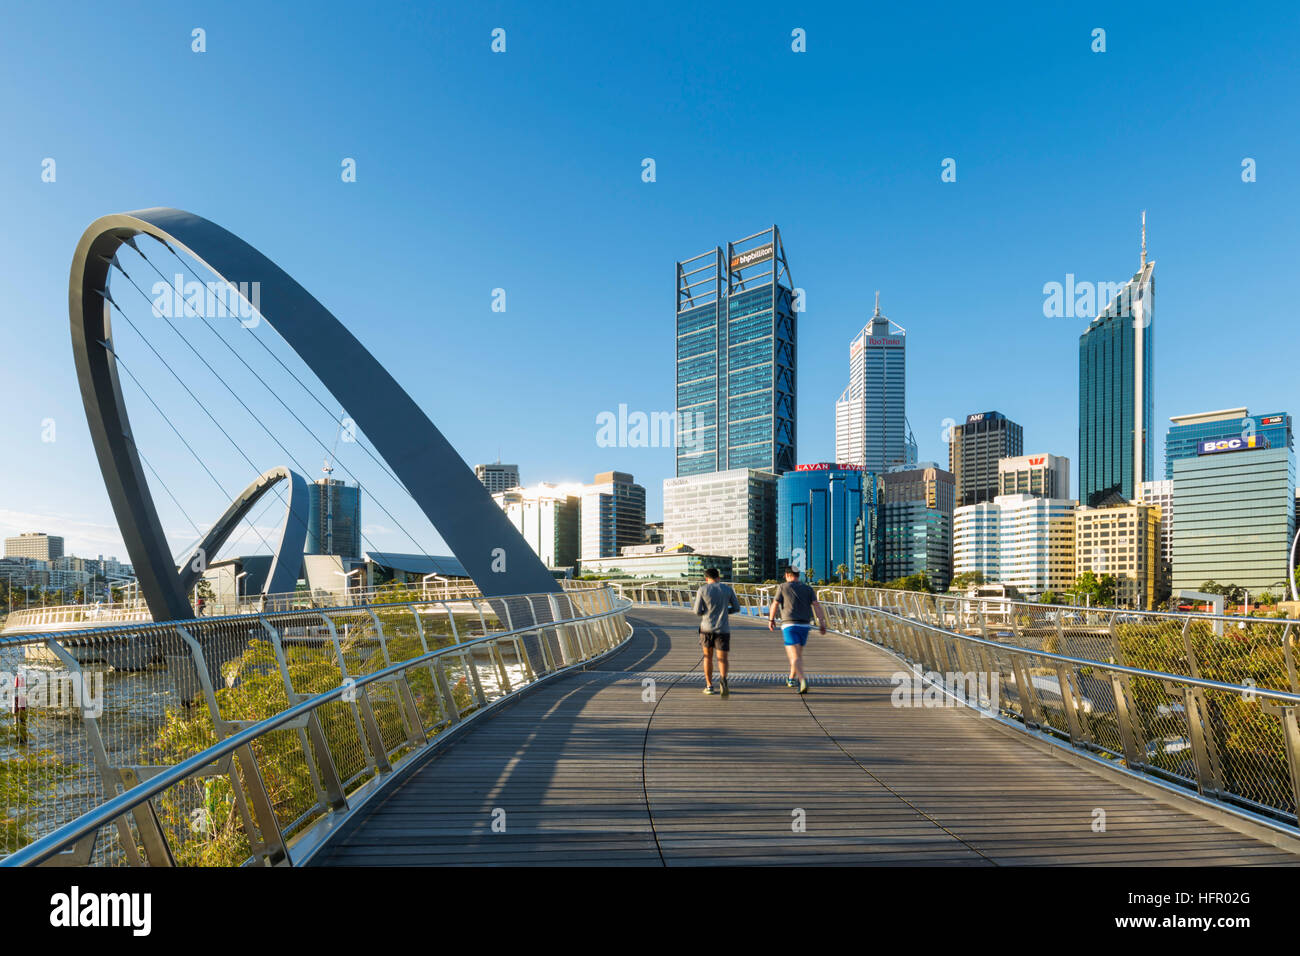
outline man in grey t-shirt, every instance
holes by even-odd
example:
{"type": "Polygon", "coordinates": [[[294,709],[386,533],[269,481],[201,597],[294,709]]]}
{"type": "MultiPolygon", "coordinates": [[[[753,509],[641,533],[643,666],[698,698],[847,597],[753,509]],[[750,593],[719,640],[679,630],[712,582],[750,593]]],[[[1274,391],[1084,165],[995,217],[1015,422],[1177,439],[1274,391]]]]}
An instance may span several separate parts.
{"type": "Polygon", "coordinates": [[[734,590],[728,585],[720,582],[720,572],[715,568],[708,568],[705,573],[706,579],[697,592],[693,606],[695,613],[701,617],[700,634],[703,651],[703,665],[706,682],[704,694],[713,694],[712,667],[714,650],[717,652],[719,671],[719,689],[722,696],[729,696],[729,687],[727,679],[730,632],[729,627],[729,613],[741,610],[734,590]]]}
{"type": "Polygon", "coordinates": [[[813,588],[799,580],[801,572],[793,566],[785,569],[785,582],[778,586],[769,614],[769,630],[774,630],[779,610],[785,648],[790,665],[790,672],[786,686],[794,687],[797,679],[800,694],[807,693],[808,685],[803,666],[802,654],[815,614],[823,636],[826,632],[826,616],[813,588]]]}

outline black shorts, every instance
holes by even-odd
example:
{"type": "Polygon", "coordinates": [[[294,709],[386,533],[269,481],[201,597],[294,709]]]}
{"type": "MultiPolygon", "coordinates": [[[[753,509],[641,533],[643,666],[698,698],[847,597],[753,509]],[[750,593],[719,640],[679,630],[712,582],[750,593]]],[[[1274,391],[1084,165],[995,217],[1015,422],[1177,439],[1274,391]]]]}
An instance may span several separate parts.
{"type": "Polygon", "coordinates": [[[730,632],[720,632],[714,633],[701,630],[700,635],[703,648],[708,649],[716,649],[725,652],[729,652],[730,632]]]}

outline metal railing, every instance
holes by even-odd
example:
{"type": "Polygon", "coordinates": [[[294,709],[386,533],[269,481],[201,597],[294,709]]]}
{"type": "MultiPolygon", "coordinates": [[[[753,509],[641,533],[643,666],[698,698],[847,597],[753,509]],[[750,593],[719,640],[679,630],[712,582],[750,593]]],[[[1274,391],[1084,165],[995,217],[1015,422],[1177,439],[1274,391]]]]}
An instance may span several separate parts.
{"type": "Polygon", "coordinates": [[[546,678],[602,656],[628,639],[627,601],[609,587],[568,592],[280,612],[0,640],[0,672],[8,673],[14,708],[0,711],[0,848],[2,864],[191,865],[290,864],[302,862],[341,821],[389,780],[394,770],[438,744],[442,734],[546,678]],[[15,689],[14,673],[26,675],[15,689]]]}
{"type": "MultiPolygon", "coordinates": [[[[201,616],[212,617],[291,610],[359,606],[390,602],[395,592],[418,594],[421,599],[447,600],[478,596],[482,592],[472,583],[439,583],[433,584],[383,585],[372,588],[324,589],[303,590],[269,595],[259,594],[241,596],[236,600],[220,601],[215,599],[204,602],[201,616]]],[[[58,630],[80,630],[126,623],[151,622],[153,618],[142,598],[122,602],[35,606],[16,609],[8,614],[0,634],[11,635],[58,630]]]]}
{"type": "MultiPolygon", "coordinates": [[[[888,649],[909,666],[895,678],[899,706],[924,706],[923,700],[958,700],[1000,718],[1004,723],[1162,784],[1195,793],[1200,799],[1296,835],[1300,802],[1300,691],[1295,664],[1300,621],[1075,608],[882,589],[822,589],[820,593],[830,629],[888,649]]],[[[696,589],[692,586],[623,584],[622,593],[637,603],[689,608],[696,589]]],[[[737,596],[746,614],[762,614],[770,603],[771,587],[737,585],[737,596]]]]}

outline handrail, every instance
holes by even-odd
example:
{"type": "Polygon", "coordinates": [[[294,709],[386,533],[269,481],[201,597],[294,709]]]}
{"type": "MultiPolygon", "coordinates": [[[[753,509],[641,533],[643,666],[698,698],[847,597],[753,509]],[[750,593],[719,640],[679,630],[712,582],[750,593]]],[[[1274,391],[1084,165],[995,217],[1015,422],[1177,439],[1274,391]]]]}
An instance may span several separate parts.
{"type": "MultiPolygon", "coordinates": [[[[8,856],[0,860],[0,866],[16,867],[38,865],[73,845],[79,840],[143,804],[147,801],[223,757],[229,756],[263,735],[281,727],[354,689],[394,676],[413,667],[429,663],[440,657],[463,653],[466,648],[538,631],[539,624],[495,633],[434,650],[419,656],[352,679],[348,682],[304,700],[271,717],[258,722],[177,764],[8,856]]],[[[625,613],[626,608],[615,608],[597,614],[552,621],[540,626],[554,627],[596,620],[625,613]]]]}
{"type": "MultiPolygon", "coordinates": [[[[1212,615],[1145,616],[1156,620],[1129,624],[1118,617],[1136,612],[1111,611],[1100,621],[1069,626],[1059,617],[1034,622],[1020,612],[998,623],[984,610],[964,617],[980,634],[947,629],[948,619],[961,626],[958,604],[986,600],[885,590],[861,594],[888,606],[823,601],[830,630],[883,647],[913,671],[894,675],[898,687],[911,680],[943,690],[945,698],[972,706],[1002,723],[1117,772],[1127,772],[1176,793],[1196,792],[1193,799],[1290,839],[1300,836],[1300,672],[1295,659],[1300,623],[1278,619],[1226,618],[1251,629],[1223,637],[1212,615]],[[1150,660],[1154,649],[1166,653],[1162,660],[1187,666],[1185,673],[1125,661],[1126,651],[1150,660]],[[1269,679],[1276,687],[1218,678],[1202,669],[1269,679]],[[1065,651],[1070,644],[1098,647],[1096,658],[1065,651]],[[1015,691],[1009,698],[998,689],[1003,682],[1015,691]],[[990,639],[991,626],[997,627],[1005,639],[990,639]]],[[[636,585],[621,590],[645,603],[689,606],[695,587],[636,585]]],[[[757,607],[767,594],[737,593],[743,605],[757,607]]]]}
{"type": "MultiPolygon", "coordinates": [[[[444,733],[542,681],[613,652],[631,636],[626,614],[632,603],[608,588],[576,594],[559,592],[421,600],[207,618],[1,639],[0,646],[42,660],[27,676],[39,680],[51,662],[71,679],[81,712],[65,767],[98,775],[103,787],[85,794],[90,810],[58,799],[57,790],[32,787],[3,812],[22,822],[18,845],[0,846],[0,864],[115,862],[166,864],[179,860],[232,866],[243,852],[254,862],[293,864],[313,853],[334,825],[385,786],[393,769],[439,745],[444,733]],[[111,708],[93,700],[93,675],[82,662],[126,666],[126,674],[107,686],[122,697],[111,708]],[[164,705],[124,726],[121,719],[141,692],[164,705]],[[216,742],[196,754],[183,744],[156,749],[169,731],[180,742],[204,733],[216,742]],[[261,740],[277,731],[297,737],[297,746],[261,740]],[[220,818],[210,824],[208,798],[215,792],[220,818]],[[149,801],[175,787],[158,807],[149,801]],[[99,830],[107,824],[111,826],[101,849],[99,830]],[[342,699],[344,710],[320,710],[342,699]],[[213,792],[212,777],[226,781],[213,792]],[[201,830],[193,814],[204,813],[201,830]]],[[[20,684],[12,729],[26,751],[39,761],[49,743],[49,721],[26,721],[20,684]]]]}

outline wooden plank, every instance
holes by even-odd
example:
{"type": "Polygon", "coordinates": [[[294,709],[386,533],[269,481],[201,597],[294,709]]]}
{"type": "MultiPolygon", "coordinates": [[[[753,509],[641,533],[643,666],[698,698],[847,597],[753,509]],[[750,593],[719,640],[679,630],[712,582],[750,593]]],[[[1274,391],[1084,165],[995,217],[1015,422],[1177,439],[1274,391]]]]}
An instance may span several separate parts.
{"type": "Polygon", "coordinates": [[[1062,865],[1296,865],[1297,857],[1053,758],[950,708],[894,708],[888,678],[901,667],[876,648],[841,637],[812,635],[805,655],[809,672],[838,676],[801,697],[771,677],[786,672],[783,646],[761,619],[733,618],[731,669],[738,677],[728,698],[703,695],[696,618],[686,611],[638,608],[631,646],[593,669],[548,684],[478,727],[382,799],[354,831],[325,848],[318,862],[325,865],[1062,865]],[[1093,832],[1094,810],[1106,810],[1106,832],[1093,832]],[[494,811],[505,811],[505,833],[492,832],[494,811]],[[643,699],[645,679],[654,681],[654,700],[643,699]]]}

